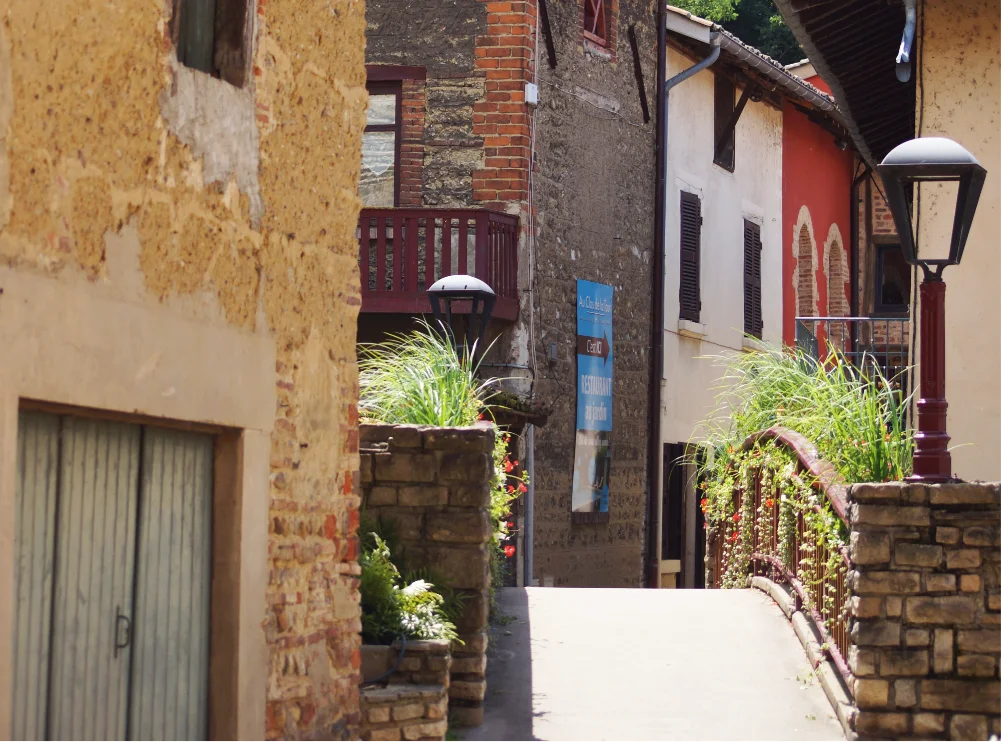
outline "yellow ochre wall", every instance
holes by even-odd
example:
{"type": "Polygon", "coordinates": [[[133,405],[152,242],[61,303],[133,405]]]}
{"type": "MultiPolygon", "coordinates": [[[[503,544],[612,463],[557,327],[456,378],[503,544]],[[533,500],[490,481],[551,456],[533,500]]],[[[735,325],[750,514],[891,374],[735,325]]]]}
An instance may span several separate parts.
{"type": "MultiPolygon", "coordinates": [[[[1000,228],[1000,3],[996,0],[930,0],[924,4],[922,64],[918,80],[916,122],[920,136],[949,136],[971,151],[989,172],[961,265],[946,269],[947,397],[949,404],[948,430],[951,440],[954,473],[965,479],[1002,480],[1000,417],[1002,378],[1000,354],[1000,318],[1002,311],[1000,228]]],[[[951,208],[923,208],[920,218],[919,244],[935,235],[948,235],[954,212],[951,208]]]]}
{"type": "MultiPolygon", "coordinates": [[[[232,668],[221,674],[233,686],[213,708],[213,734],[254,738],[341,738],[356,724],[359,613],[356,574],[358,499],[356,324],[360,302],[355,231],[360,204],[356,193],[365,105],[364,4],[361,0],[249,0],[253,45],[249,79],[243,90],[178,65],[167,33],[171,1],[0,0],[0,508],[13,514],[18,407],[28,400],[223,427],[240,444],[217,457],[217,492],[237,514],[236,541],[217,545],[239,578],[212,588],[239,609],[212,618],[229,626],[239,646],[231,656],[211,658],[232,668]]],[[[0,518],[0,739],[10,731],[13,520],[0,518]]]]}

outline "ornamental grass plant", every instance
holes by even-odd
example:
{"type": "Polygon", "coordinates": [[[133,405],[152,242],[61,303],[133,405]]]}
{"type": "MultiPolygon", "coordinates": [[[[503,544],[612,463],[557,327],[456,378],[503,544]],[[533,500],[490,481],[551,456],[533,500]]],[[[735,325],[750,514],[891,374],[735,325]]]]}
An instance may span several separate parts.
{"type": "Polygon", "coordinates": [[[913,444],[912,435],[906,425],[906,414],[911,398],[904,395],[897,383],[901,377],[887,378],[872,357],[864,355],[858,367],[853,366],[839,351],[831,348],[827,357],[819,360],[800,350],[790,351],[768,346],[760,352],[745,353],[732,357],[716,357],[726,369],[718,389],[717,407],[700,426],[700,431],[718,458],[740,447],[748,436],[773,426],[781,426],[799,433],[816,446],[821,456],[832,464],[846,482],[880,482],[902,480],[910,474],[913,444]]]}

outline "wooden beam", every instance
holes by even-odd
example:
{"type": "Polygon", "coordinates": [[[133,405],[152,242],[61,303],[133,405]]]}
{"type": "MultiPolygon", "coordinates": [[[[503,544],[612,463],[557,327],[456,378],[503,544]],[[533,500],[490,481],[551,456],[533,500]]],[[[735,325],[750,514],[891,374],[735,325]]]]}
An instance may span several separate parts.
{"type": "Polygon", "coordinates": [[[635,76],[639,93],[644,122],[649,124],[650,118],[649,109],[639,51],[639,47],[636,34],[635,24],[631,24],[628,30],[628,34],[632,52],[635,76]]]}

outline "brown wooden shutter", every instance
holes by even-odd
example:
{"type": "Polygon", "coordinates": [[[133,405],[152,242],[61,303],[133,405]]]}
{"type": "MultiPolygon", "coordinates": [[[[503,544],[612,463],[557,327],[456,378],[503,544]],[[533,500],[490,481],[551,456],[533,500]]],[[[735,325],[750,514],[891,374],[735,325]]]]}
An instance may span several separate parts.
{"type": "Polygon", "coordinates": [[[724,130],[735,109],[735,90],[733,82],[719,75],[715,75],[714,82],[714,163],[732,172],[735,166],[735,130],[732,128],[725,141],[722,141],[724,130]],[[719,152],[719,156],[715,155],[719,152]]]}
{"type": "Polygon", "coordinates": [[[680,285],[679,293],[680,309],[679,318],[699,323],[701,306],[700,295],[700,250],[702,220],[700,198],[694,194],[682,191],[680,195],[680,285]]]}
{"type": "Polygon", "coordinates": [[[761,263],[762,245],[759,225],[746,219],[744,223],[744,333],[761,339],[763,326],[762,311],[761,282],[761,263]]]}

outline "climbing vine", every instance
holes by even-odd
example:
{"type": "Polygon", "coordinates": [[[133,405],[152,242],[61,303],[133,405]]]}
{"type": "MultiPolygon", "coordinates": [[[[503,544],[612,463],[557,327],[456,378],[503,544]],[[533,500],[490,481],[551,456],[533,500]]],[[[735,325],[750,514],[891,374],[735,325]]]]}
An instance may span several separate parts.
{"type": "Polygon", "coordinates": [[[728,447],[726,454],[704,468],[701,505],[707,521],[707,528],[715,531],[721,539],[722,569],[720,584],[723,588],[747,587],[756,555],[777,558],[800,582],[805,592],[806,608],[814,608],[831,624],[846,607],[837,604],[837,583],[847,573],[842,554],[848,539],[847,528],[833,511],[827,499],[809,474],[799,471],[794,453],[770,442],[756,444],[747,450],[728,447]]]}

